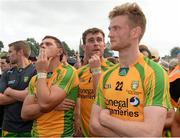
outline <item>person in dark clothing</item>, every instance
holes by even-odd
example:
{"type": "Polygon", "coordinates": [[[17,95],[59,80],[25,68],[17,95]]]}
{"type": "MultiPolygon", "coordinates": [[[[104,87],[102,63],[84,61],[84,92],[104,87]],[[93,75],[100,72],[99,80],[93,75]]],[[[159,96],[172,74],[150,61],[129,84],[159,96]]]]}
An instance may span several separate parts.
{"type": "Polygon", "coordinates": [[[26,42],[24,41],[16,41],[16,42],[9,44],[9,50],[10,62],[14,64],[17,64],[17,68],[16,66],[9,70],[3,73],[0,80],[0,105],[4,105],[4,115],[2,129],[2,136],[5,137],[29,137],[31,136],[30,132],[32,127],[32,121],[28,121],[26,122],[22,120],[21,115],[21,110],[24,99],[26,97],[27,93],[27,87],[31,78],[36,74],[35,66],[28,60],[28,58],[30,54],[30,48],[26,42]]]}

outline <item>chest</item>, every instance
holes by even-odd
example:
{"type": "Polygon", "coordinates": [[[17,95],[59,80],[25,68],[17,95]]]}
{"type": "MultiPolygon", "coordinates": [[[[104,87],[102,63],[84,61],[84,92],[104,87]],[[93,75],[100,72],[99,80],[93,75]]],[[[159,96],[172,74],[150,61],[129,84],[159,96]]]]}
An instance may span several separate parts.
{"type": "Polygon", "coordinates": [[[134,118],[135,120],[141,116],[140,120],[142,119],[144,103],[144,96],[143,83],[141,79],[141,76],[136,70],[132,69],[128,71],[129,72],[125,75],[119,75],[119,70],[115,70],[110,76],[104,83],[103,88],[103,93],[105,100],[106,107],[111,110],[113,115],[122,118],[134,118]]]}
{"type": "Polygon", "coordinates": [[[7,83],[8,87],[19,89],[23,89],[27,87],[31,78],[35,73],[34,71],[22,70],[16,70],[12,72],[9,72],[7,79],[7,83]]]}

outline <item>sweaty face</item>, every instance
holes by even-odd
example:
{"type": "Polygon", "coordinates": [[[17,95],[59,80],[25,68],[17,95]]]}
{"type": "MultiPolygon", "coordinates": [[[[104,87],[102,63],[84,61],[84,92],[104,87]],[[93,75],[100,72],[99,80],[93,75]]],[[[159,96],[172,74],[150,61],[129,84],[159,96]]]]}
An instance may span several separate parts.
{"type": "Polygon", "coordinates": [[[94,34],[90,33],[88,34],[87,34],[86,38],[85,51],[88,56],[88,57],[92,57],[91,56],[96,54],[97,55],[101,57],[102,57],[104,52],[105,46],[104,38],[102,34],[100,33],[96,33],[94,34]]]}
{"type": "Polygon", "coordinates": [[[14,48],[12,45],[10,48],[9,46],[9,52],[8,50],[9,54],[9,57],[10,63],[15,64],[19,63],[18,62],[18,53],[14,48]]]}
{"type": "Polygon", "coordinates": [[[40,47],[46,50],[46,53],[48,58],[53,57],[54,57],[58,56],[60,49],[61,48],[58,48],[55,42],[56,41],[50,38],[47,38],[41,41],[43,42],[40,44],[40,47]]]}
{"type": "Polygon", "coordinates": [[[130,46],[131,39],[130,38],[130,31],[131,31],[129,26],[128,23],[128,17],[126,16],[117,16],[115,17],[110,20],[109,31],[109,36],[111,45],[111,49],[116,51],[120,51],[130,46]]]}

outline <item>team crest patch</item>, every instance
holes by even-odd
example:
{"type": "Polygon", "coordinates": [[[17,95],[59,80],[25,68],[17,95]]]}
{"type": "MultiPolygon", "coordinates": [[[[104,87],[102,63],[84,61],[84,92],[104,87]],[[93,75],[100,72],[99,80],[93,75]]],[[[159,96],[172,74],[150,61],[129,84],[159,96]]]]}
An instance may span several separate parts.
{"type": "Polygon", "coordinates": [[[136,90],[139,86],[139,81],[137,81],[133,80],[131,84],[131,88],[132,90],[136,90]]]}
{"type": "Polygon", "coordinates": [[[24,82],[27,82],[29,79],[29,77],[27,76],[25,77],[24,78],[24,82]]]}

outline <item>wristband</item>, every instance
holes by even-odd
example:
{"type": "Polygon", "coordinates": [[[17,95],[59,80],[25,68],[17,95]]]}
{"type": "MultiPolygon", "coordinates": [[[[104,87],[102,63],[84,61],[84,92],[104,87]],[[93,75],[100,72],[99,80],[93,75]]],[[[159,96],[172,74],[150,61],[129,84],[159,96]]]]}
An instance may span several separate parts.
{"type": "Polygon", "coordinates": [[[94,75],[101,74],[101,67],[96,67],[98,68],[91,68],[91,73],[94,75]]]}
{"type": "Polygon", "coordinates": [[[37,77],[38,79],[43,78],[47,78],[47,73],[39,72],[38,74],[37,72],[37,77]]]}

